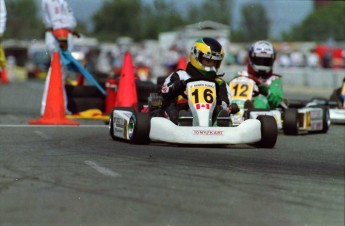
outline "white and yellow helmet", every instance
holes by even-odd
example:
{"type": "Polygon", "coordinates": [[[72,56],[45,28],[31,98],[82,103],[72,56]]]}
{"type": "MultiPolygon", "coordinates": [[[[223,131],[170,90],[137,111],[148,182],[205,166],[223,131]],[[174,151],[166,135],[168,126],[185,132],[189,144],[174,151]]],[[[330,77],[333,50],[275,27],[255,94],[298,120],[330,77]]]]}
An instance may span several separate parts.
{"type": "Polygon", "coordinates": [[[190,57],[190,62],[192,66],[199,70],[202,74],[206,75],[210,72],[214,73],[218,71],[219,68],[224,57],[224,51],[220,43],[216,40],[212,38],[205,37],[197,40],[196,41],[193,46],[191,50],[190,57]],[[215,62],[214,66],[207,66],[203,64],[202,63],[202,58],[203,58],[214,61],[215,62]]]}

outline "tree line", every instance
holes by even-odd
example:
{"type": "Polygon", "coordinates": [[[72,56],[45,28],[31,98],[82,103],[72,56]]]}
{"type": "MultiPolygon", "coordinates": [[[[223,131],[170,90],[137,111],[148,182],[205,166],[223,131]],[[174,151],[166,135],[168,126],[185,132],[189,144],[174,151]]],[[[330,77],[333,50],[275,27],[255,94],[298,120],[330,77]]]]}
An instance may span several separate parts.
{"type": "MultiPolygon", "coordinates": [[[[153,5],[149,5],[140,0],[109,0],[104,2],[100,9],[93,15],[92,20],[94,25],[92,30],[87,30],[85,24],[78,21],[78,31],[88,36],[95,37],[104,41],[113,41],[122,36],[128,36],[133,38],[134,40],[157,39],[160,32],[170,31],[175,30],[189,24],[205,20],[210,20],[224,24],[230,25],[231,19],[232,0],[224,0],[200,1],[196,4],[184,6],[186,12],[178,12],[177,6],[166,0],[155,0],[153,5]]],[[[282,33],[281,37],[275,41],[324,41],[330,38],[336,41],[344,41],[345,33],[345,27],[342,23],[345,19],[345,2],[341,1],[337,1],[335,3],[317,9],[312,12],[299,24],[295,26],[289,31],[282,33]]],[[[25,39],[29,40],[34,39],[43,39],[45,30],[42,21],[38,15],[37,0],[5,0],[7,7],[8,19],[4,38],[25,39]]],[[[231,42],[248,42],[260,39],[268,39],[270,31],[270,22],[264,7],[259,3],[244,5],[241,10],[241,25],[239,30],[231,30],[231,42]]],[[[178,1],[174,4],[183,4],[183,1],[178,1]]]]}

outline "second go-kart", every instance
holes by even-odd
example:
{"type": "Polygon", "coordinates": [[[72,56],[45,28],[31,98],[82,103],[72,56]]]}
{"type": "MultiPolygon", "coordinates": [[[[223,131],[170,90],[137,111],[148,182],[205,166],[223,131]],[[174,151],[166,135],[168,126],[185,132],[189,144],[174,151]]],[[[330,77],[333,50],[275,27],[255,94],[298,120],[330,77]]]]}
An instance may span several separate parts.
{"type": "Polygon", "coordinates": [[[279,108],[271,110],[263,109],[255,109],[252,103],[253,97],[258,94],[258,86],[260,83],[257,79],[251,76],[239,76],[232,79],[229,84],[230,89],[232,96],[232,102],[237,103],[240,109],[240,110],[237,114],[233,116],[233,122],[239,124],[248,118],[256,118],[260,115],[270,115],[274,117],[277,123],[278,129],[282,129],[285,135],[297,135],[303,133],[315,132],[326,133],[330,126],[330,119],[329,108],[325,106],[315,105],[312,104],[308,105],[290,105],[284,102],[280,106],[279,108]]]}
{"type": "Polygon", "coordinates": [[[330,100],[322,101],[327,105],[329,105],[330,109],[330,114],[331,122],[337,124],[345,124],[345,76],[340,87],[333,90],[333,91],[329,99],[330,100]]]}
{"type": "Polygon", "coordinates": [[[234,126],[231,122],[229,114],[227,115],[218,116],[217,120],[223,122],[222,126],[215,122],[212,117],[216,102],[216,85],[213,81],[197,80],[187,80],[186,93],[190,110],[190,114],[180,114],[179,123],[175,125],[168,117],[151,117],[149,113],[138,112],[131,108],[118,107],[113,109],[111,113],[109,125],[110,135],[113,139],[124,139],[136,144],[148,144],[151,142],[162,142],[180,144],[251,144],[257,147],[268,148],[272,148],[275,146],[278,134],[276,122],[272,116],[260,116],[255,119],[250,119],[244,120],[241,124],[234,126]]]}

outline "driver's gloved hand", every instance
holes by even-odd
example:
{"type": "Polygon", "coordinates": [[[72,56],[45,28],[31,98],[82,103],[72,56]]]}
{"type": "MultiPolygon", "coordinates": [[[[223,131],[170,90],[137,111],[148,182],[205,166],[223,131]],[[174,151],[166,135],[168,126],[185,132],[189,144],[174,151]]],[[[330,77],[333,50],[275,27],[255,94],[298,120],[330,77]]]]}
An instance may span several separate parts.
{"type": "Polygon", "coordinates": [[[269,87],[267,85],[263,84],[262,84],[258,86],[259,90],[259,91],[262,95],[267,96],[269,93],[269,87]]]}
{"type": "Polygon", "coordinates": [[[221,103],[223,109],[226,110],[231,114],[235,114],[239,112],[240,110],[237,104],[238,103],[233,103],[228,105],[226,102],[222,101],[222,105],[221,103]]]}
{"type": "Polygon", "coordinates": [[[229,105],[230,113],[231,114],[235,114],[239,112],[240,110],[237,104],[238,103],[233,103],[229,105]]]}

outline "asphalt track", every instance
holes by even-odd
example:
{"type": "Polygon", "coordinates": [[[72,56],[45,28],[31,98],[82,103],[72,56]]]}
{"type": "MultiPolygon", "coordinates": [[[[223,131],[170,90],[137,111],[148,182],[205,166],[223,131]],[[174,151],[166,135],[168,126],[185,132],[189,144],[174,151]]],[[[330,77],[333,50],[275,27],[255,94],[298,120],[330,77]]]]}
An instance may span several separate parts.
{"type": "MultiPolygon", "coordinates": [[[[225,147],[181,147],[163,144],[152,144],[148,146],[140,146],[111,140],[107,127],[102,121],[88,120],[79,120],[81,127],[53,126],[28,126],[28,120],[39,118],[40,99],[43,88],[43,81],[29,81],[22,83],[13,83],[6,86],[0,85],[0,225],[180,225],[321,225],[344,226],[344,177],[345,125],[332,125],[327,134],[314,134],[295,136],[286,136],[280,133],[275,149],[257,149],[247,145],[236,145],[225,147]]],[[[286,95],[297,99],[301,94],[294,90],[286,95]]],[[[310,91],[307,95],[328,97],[328,93],[314,93],[310,91]]]]}

